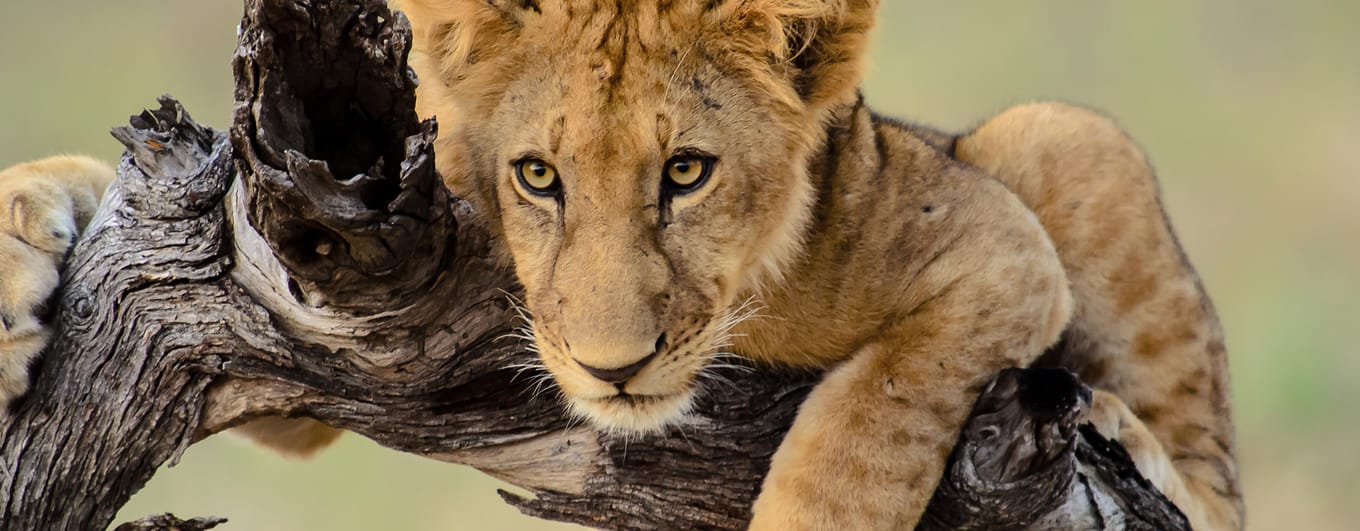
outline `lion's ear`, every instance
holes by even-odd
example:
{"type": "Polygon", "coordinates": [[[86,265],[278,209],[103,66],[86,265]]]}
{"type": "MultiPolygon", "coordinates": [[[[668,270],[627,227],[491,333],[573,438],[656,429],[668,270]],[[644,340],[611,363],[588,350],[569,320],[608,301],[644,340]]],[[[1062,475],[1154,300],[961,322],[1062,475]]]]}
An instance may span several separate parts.
{"type": "Polygon", "coordinates": [[[876,17],[879,0],[756,0],[744,2],[743,15],[758,17],[777,59],[784,61],[791,66],[794,85],[799,94],[810,107],[822,110],[854,99],[863,74],[870,33],[876,17]]]}

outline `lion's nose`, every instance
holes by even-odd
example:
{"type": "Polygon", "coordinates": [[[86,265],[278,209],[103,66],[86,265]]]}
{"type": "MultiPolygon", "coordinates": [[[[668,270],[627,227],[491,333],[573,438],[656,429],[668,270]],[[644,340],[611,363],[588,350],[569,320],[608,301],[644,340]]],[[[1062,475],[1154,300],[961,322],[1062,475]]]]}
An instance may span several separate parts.
{"type": "Polygon", "coordinates": [[[601,368],[588,365],[579,360],[575,360],[578,365],[588,373],[598,379],[611,384],[620,385],[625,383],[656,357],[661,350],[665,342],[665,333],[658,338],[653,352],[636,362],[623,367],[613,368],[601,368]]]}

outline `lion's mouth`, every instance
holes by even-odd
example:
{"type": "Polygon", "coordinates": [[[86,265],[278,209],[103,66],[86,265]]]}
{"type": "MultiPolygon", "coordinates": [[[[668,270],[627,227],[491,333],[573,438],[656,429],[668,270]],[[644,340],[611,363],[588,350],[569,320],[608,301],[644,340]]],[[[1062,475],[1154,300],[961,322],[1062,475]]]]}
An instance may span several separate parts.
{"type": "Polygon", "coordinates": [[[577,415],[588,419],[598,427],[611,431],[619,431],[633,433],[657,433],[688,415],[693,403],[693,389],[674,393],[644,394],[620,393],[606,396],[586,398],[580,397],[568,400],[572,411],[577,415]]]}
{"type": "Polygon", "coordinates": [[[646,406],[674,398],[677,394],[633,394],[622,392],[621,393],[603,398],[602,400],[621,405],[636,407],[646,406]]]}

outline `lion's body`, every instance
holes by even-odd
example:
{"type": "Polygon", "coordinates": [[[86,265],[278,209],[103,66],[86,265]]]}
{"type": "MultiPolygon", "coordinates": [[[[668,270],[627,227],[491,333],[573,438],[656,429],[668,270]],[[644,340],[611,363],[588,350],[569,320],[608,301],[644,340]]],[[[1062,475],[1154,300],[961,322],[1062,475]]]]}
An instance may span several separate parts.
{"type": "MultiPolygon", "coordinates": [[[[573,411],[605,429],[656,433],[686,414],[707,368],[727,347],[758,362],[830,369],[812,392],[774,460],[754,509],[753,529],[910,528],[922,514],[976,393],[1001,368],[1039,363],[1067,366],[1098,388],[1091,420],[1129,447],[1140,469],[1184,509],[1197,529],[1237,529],[1242,525],[1227,394],[1227,367],[1218,319],[1161,211],[1155,179],[1141,152],[1112,122],[1091,112],[1053,103],[1017,107],[958,138],[872,115],[857,95],[861,61],[876,2],[864,0],[594,1],[407,0],[399,2],[413,22],[420,113],[439,117],[444,130],[437,147],[441,172],[450,188],[473,203],[500,238],[525,290],[536,348],[573,411]],[[705,177],[678,185],[673,176],[700,166],[705,177]],[[524,168],[534,168],[542,182],[525,179],[524,168]]],[[[293,452],[321,447],[334,435],[319,426],[298,431],[293,452]]],[[[257,424],[254,436],[277,443],[291,426],[257,424]]]]}

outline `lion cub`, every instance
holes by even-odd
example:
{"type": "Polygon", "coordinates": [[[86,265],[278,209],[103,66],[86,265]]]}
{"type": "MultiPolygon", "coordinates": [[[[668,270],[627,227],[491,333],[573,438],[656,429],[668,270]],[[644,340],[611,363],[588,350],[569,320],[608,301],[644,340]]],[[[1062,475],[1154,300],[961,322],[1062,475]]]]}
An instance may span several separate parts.
{"type": "Polygon", "coordinates": [[[753,529],[903,529],[918,521],[979,388],[1001,368],[1039,363],[1067,365],[1099,389],[1092,420],[1129,446],[1139,465],[1188,515],[1197,529],[1235,529],[1243,524],[1229,415],[1226,357],[1215,313],[1165,220],[1153,175],[1140,150],[1106,117],[1054,103],[1011,109],[960,138],[906,126],[869,112],[857,92],[876,0],[676,0],[600,1],[400,0],[414,27],[413,65],[420,77],[418,110],[438,117],[444,130],[437,147],[441,174],[456,193],[474,202],[501,239],[524,287],[539,356],[574,412],[606,430],[653,433],[685,419],[706,369],[726,348],[767,363],[831,368],[824,381],[813,390],[774,459],[754,509],[753,529]]]}
{"type": "MultiPolygon", "coordinates": [[[[1108,118],[1059,104],[1026,105],[1006,111],[971,133],[954,137],[873,115],[857,92],[876,0],[399,0],[412,22],[421,114],[438,116],[444,130],[437,147],[440,170],[451,190],[473,202],[502,241],[525,291],[539,355],[574,412],[606,430],[653,433],[685,420],[706,370],[729,349],[761,362],[830,369],[808,398],[773,461],[753,510],[752,529],[907,529],[919,520],[977,392],[1001,368],[1039,363],[1070,367],[1098,389],[1091,420],[1129,447],[1140,469],[1186,512],[1196,529],[1239,529],[1244,518],[1233,450],[1224,341],[1212,305],[1169,227],[1145,156],[1108,118]]],[[[8,317],[0,341],[1,399],[22,391],[22,369],[46,339],[34,316],[56,283],[56,267],[82,217],[74,191],[98,196],[108,172],[49,159],[8,170],[0,180],[30,199],[1,201],[0,310],[8,317]]],[[[306,450],[331,440],[305,428],[296,432],[306,450]]],[[[274,443],[286,444],[290,425],[261,427],[274,443]]]]}

